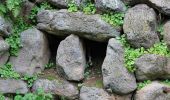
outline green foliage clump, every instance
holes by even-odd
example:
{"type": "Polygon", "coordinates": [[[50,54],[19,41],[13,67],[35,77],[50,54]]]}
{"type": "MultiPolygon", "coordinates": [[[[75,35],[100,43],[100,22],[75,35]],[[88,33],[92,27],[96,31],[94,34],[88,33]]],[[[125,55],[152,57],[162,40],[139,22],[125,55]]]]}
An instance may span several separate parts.
{"type": "Polygon", "coordinates": [[[167,80],[162,81],[162,83],[170,86],[170,80],[169,79],[165,79],[167,80]]]}
{"type": "Polygon", "coordinates": [[[23,21],[23,19],[19,18],[19,20],[18,18],[14,24],[13,31],[12,29],[12,34],[7,38],[5,40],[10,46],[10,55],[15,56],[17,56],[19,49],[22,47],[20,37],[20,33],[25,30],[31,27],[32,26],[28,24],[23,21]]]}
{"type": "Polygon", "coordinates": [[[5,100],[5,96],[2,94],[0,94],[0,100],[5,100]]]}
{"type": "Polygon", "coordinates": [[[125,65],[129,72],[134,72],[136,69],[134,65],[136,58],[138,58],[144,54],[155,54],[165,56],[170,57],[170,51],[169,51],[167,46],[166,43],[162,42],[164,41],[154,44],[154,46],[148,49],[144,49],[143,47],[136,49],[131,47],[126,40],[125,35],[123,35],[119,38],[120,37],[116,38],[121,42],[125,49],[125,53],[124,55],[125,61],[125,65]]]}
{"type": "Polygon", "coordinates": [[[161,34],[162,36],[163,34],[163,30],[164,32],[163,27],[163,25],[161,23],[159,26],[158,24],[157,31],[157,32],[161,34]]]}
{"type": "Polygon", "coordinates": [[[35,93],[28,93],[24,95],[25,96],[19,95],[19,94],[14,97],[14,100],[53,100],[53,96],[49,93],[45,93],[43,89],[39,88],[35,93]]]}
{"type": "Polygon", "coordinates": [[[12,78],[16,79],[20,78],[20,75],[16,72],[13,70],[12,65],[11,63],[8,63],[0,67],[0,77],[3,78],[12,78]]]}
{"type": "Polygon", "coordinates": [[[124,21],[123,22],[124,18],[124,13],[106,13],[108,14],[103,14],[102,17],[102,19],[106,21],[108,23],[114,26],[122,26],[124,21]]]}
{"type": "Polygon", "coordinates": [[[47,69],[55,67],[55,64],[52,62],[50,62],[46,64],[45,67],[47,69]]]}
{"type": "Polygon", "coordinates": [[[19,15],[21,8],[21,4],[22,4],[24,0],[5,0],[7,1],[2,1],[4,2],[0,1],[0,15],[3,16],[9,15],[11,12],[14,18],[15,16],[15,18],[19,15]]]}
{"type": "Polygon", "coordinates": [[[88,1],[85,5],[84,7],[83,5],[83,12],[86,14],[95,14],[96,10],[95,5],[93,3],[89,2],[88,1]]]}
{"type": "Polygon", "coordinates": [[[151,81],[149,80],[147,80],[143,82],[139,82],[137,85],[137,89],[139,90],[148,85],[149,84],[151,84],[151,81]]]}
{"type": "Polygon", "coordinates": [[[27,82],[28,86],[28,87],[32,87],[33,83],[37,78],[37,76],[33,75],[35,76],[26,75],[21,79],[27,82]]]}
{"type": "Polygon", "coordinates": [[[44,10],[49,10],[53,8],[47,3],[49,2],[44,2],[39,5],[41,6],[37,6],[33,7],[33,10],[32,8],[31,12],[29,16],[30,21],[31,20],[33,24],[36,24],[36,16],[39,11],[44,10]]]}
{"type": "Polygon", "coordinates": [[[76,1],[70,1],[68,4],[68,11],[71,12],[77,12],[78,11],[78,7],[76,3],[74,2],[76,1]]]}

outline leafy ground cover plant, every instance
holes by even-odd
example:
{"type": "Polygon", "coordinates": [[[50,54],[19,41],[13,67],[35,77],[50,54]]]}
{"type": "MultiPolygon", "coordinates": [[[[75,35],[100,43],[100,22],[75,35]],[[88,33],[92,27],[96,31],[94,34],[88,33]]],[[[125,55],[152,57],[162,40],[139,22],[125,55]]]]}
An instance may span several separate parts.
{"type": "Polygon", "coordinates": [[[148,85],[149,84],[151,84],[151,81],[149,80],[145,80],[147,81],[139,82],[137,85],[137,89],[139,90],[148,85]]]}
{"type": "Polygon", "coordinates": [[[107,13],[102,15],[102,19],[106,21],[108,23],[114,26],[122,26],[123,24],[124,17],[124,13],[107,13]]]}
{"type": "Polygon", "coordinates": [[[123,36],[117,38],[122,44],[123,45],[125,50],[124,55],[125,61],[125,65],[129,72],[134,72],[136,69],[134,65],[136,59],[143,55],[144,54],[155,54],[165,56],[170,57],[170,52],[166,44],[167,43],[162,42],[164,41],[154,44],[154,46],[148,49],[144,49],[143,47],[136,49],[131,47],[130,45],[126,40],[125,35],[121,35],[123,36]]]}

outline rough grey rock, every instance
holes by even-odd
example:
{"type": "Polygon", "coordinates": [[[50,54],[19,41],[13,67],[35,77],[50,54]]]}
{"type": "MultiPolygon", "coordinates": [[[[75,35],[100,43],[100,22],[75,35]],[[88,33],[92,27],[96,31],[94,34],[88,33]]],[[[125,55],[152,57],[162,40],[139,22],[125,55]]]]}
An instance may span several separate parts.
{"type": "Polygon", "coordinates": [[[115,100],[132,100],[132,92],[131,94],[123,95],[118,95],[114,94],[115,100]]]}
{"type": "Polygon", "coordinates": [[[136,80],[133,74],[129,73],[127,69],[125,68],[124,63],[124,50],[122,46],[119,42],[119,41],[113,38],[111,39],[110,39],[107,47],[107,51],[106,56],[103,63],[102,67],[103,81],[104,87],[107,89],[111,89],[112,91],[113,92],[121,95],[122,94],[127,94],[133,91],[137,88],[136,81],[136,80]]]}
{"type": "Polygon", "coordinates": [[[140,0],[120,0],[124,2],[124,4],[130,5],[134,5],[140,3],[140,0]]]}
{"type": "Polygon", "coordinates": [[[3,18],[0,16],[0,36],[7,36],[11,34],[12,29],[12,25],[3,18]]]}
{"type": "Polygon", "coordinates": [[[101,89],[94,87],[89,87],[83,86],[80,91],[80,100],[115,100],[115,98],[110,96],[109,94],[102,89],[101,89]]]}
{"type": "Polygon", "coordinates": [[[120,32],[115,28],[101,19],[100,15],[87,15],[80,12],[69,13],[67,10],[63,9],[63,10],[56,11],[58,10],[44,10],[38,13],[37,18],[38,22],[37,26],[39,30],[40,29],[49,33],[60,36],[65,36],[71,34],[75,34],[82,37],[93,40],[98,41],[106,41],[110,38],[115,37],[120,35],[120,32]]]}
{"type": "Polygon", "coordinates": [[[144,4],[140,4],[131,8],[126,12],[124,22],[123,28],[124,32],[127,35],[127,39],[131,45],[137,48],[141,47],[150,48],[154,44],[158,42],[159,42],[159,38],[156,32],[157,23],[156,19],[156,15],[155,11],[151,8],[144,4]]]}
{"type": "Polygon", "coordinates": [[[164,14],[170,16],[170,1],[168,0],[140,0],[144,3],[147,3],[148,5],[152,5],[151,6],[159,11],[164,14]]]}
{"type": "Polygon", "coordinates": [[[95,5],[98,10],[107,11],[109,10],[119,12],[125,12],[126,11],[126,7],[122,1],[120,0],[95,0],[95,5]]]}
{"type": "Polygon", "coordinates": [[[84,73],[86,62],[85,53],[82,41],[78,36],[72,34],[62,41],[60,43],[58,47],[56,61],[57,66],[58,64],[59,69],[59,73],[60,73],[68,80],[79,81],[83,79],[84,77],[84,73]]]}
{"type": "Polygon", "coordinates": [[[35,4],[27,0],[23,2],[21,12],[20,11],[20,16],[22,16],[22,18],[26,21],[28,21],[29,17],[29,15],[31,12],[31,11],[35,5],[35,4]]]}
{"type": "Polygon", "coordinates": [[[17,93],[18,92],[22,94],[27,93],[29,91],[27,87],[27,85],[24,81],[20,80],[10,79],[0,79],[0,93],[5,93],[3,94],[8,93],[17,93]]]}
{"type": "Polygon", "coordinates": [[[146,54],[142,56],[141,57],[136,59],[135,64],[136,68],[136,72],[135,70],[137,80],[141,81],[148,80],[163,79],[165,79],[170,78],[170,70],[169,72],[170,66],[169,67],[170,63],[170,58],[168,58],[163,56],[152,54],[146,54]]]}
{"type": "Polygon", "coordinates": [[[10,57],[10,61],[14,67],[13,67],[15,71],[23,75],[25,74],[32,75],[40,72],[44,69],[44,65],[48,63],[50,57],[50,53],[48,45],[48,42],[46,36],[40,31],[35,28],[33,28],[31,29],[25,30],[25,31],[21,33],[21,43],[23,47],[20,50],[17,57],[10,57]]]}
{"type": "Polygon", "coordinates": [[[170,50],[170,20],[166,22],[163,26],[163,28],[164,40],[170,50]]]}
{"type": "Polygon", "coordinates": [[[0,65],[4,65],[7,61],[9,57],[9,51],[8,53],[9,48],[9,44],[4,41],[2,37],[0,37],[0,65]]]}
{"type": "Polygon", "coordinates": [[[55,6],[59,8],[67,8],[69,3],[72,2],[74,2],[77,6],[81,6],[80,5],[83,0],[49,0],[50,3],[55,6]]]}
{"type": "Polygon", "coordinates": [[[162,84],[158,82],[152,82],[152,83],[148,85],[140,90],[137,91],[135,96],[135,100],[170,100],[170,92],[167,91],[166,93],[167,88],[168,89],[170,89],[170,87],[168,85],[162,84]]]}
{"type": "Polygon", "coordinates": [[[33,91],[35,91],[39,88],[43,88],[45,92],[49,92],[55,95],[58,95],[66,97],[70,99],[74,100],[79,97],[78,96],[79,93],[78,88],[73,85],[70,83],[66,81],[58,80],[53,80],[43,79],[39,79],[35,81],[33,85],[33,91]]]}

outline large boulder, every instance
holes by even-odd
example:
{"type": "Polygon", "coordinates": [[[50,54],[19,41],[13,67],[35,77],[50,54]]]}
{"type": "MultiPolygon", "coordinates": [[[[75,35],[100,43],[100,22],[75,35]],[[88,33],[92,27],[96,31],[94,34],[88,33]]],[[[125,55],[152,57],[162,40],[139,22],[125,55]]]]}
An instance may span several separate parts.
{"type": "Polygon", "coordinates": [[[80,91],[80,99],[78,100],[115,100],[114,96],[112,97],[105,91],[102,89],[101,89],[94,87],[89,87],[83,86],[80,91]]]}
{"type": "Polygon", "coordinates": [[[4,41],[2,37],[0,37],[0,66],[5,64],[7,61],[9,57],[10,56],[8,51],[9,49],[9,44],[4,41]]]}
{"type": "Polygon", "coordinates": [[[148,85],[140,90],[137,91],[135,96],[135,100],[170,100],[170,91],[169,93],[170,86],[163,84],[162,84],[158,82],[152,82],[152,83],[148,85]]]}
{"type": "Polygon", "coordinates": [[[136,59],[135,63],[136,71],[135,70],[137,80],[141,81],[148,80],[163,79],[165,79],[170,78],[170,70],[169,72],[170,66],[169,67],[170,62],[170,58],[165,57],[163,56],[152,54],[146,54],[136,59]]]}
{"type": "Polygon", "coordinates": [[[146,5],[144,4],[140,4],[131,8],[126,12],[124,22],[123,28],[124,32],[127,36],[127,39],[132,46],[138,48],[142,47],[149,48],[155,44],[155,43],[159,42],[159,38],[156,32],[157,24],[156,18],[156,14],[154,10],[146,5]]]}
{"type": "Polygon", "coordinates": [[[166,15],[170,16],[170,1],[168,0],[141,0],[142,2],[152,6],[152,7],[156,9],[160,12],[166,15]]]}
{"type": "Polygon", "coordinates": [[[39,88],[43,88],[45,92],[52,93],[53,95],[57,95],[66,97],[72,100],[74,100],[78,98],[78,96],[79,92],[77,87],[76,87],[72,84],[66,81],[60,80],[55,80],[57,79],[52,80],[44,79],[39,79],[35,81],[33,85],[33,91],[35,91],[39,88]]]}
{"type": "Polygon", "coordinates": [[[136,81],[136,80],[133,74],[129,73],[125,66],[124,65],[124,50],[120,42],[117,40],[113,38],[111,39],[110,39],[107,47],[107,51],[106,56],[103,63],[102,67],[103,81],[104,87],[107,89],[111,89],[114,93],[121,94],[127,94],[133,91],[137,88],[136,81]]]}
{"type": "Polygon", "coordinates": [[[85,50],[81,39],[77,36],[72,34],[62,41],[60,43],[58,47],[56,61],[57,66],[58,64],[59,73],[60,73],[68,80],[79,81],[83,79],[84,77],[84,73],[86,62],[85,51],[83,50],[85,50]]]}
{"type": "Polygon", "coordinates": [[[108,11],[108,10],[120,12],[125,12],[126,11],[126,7],[122,1],[120,0],[95,0],[95,5],[97,9],[104,11],[108,11]]]}
{"type": "Polygon", "coordinates": [[[69,13],[68,11],[63,9],[64,10],[44,10],[39,12],[37,16],[38,23],[37,26],[39,29],[55,35],[61,36],[65,36],[71,34],[75,34],[81,37],[83,37],[91,40],[100,41],[106,41],[110,38],[115,37],[120,35],[120,32],[115,28],[101,19],[100,15],[87,15],[80,12],[69,13]]]}
{"type": "Polygon", "coordinates": [[[0,16],[0,36],[7,36],[11,34],[12,29],[12,25],[3,18],[0,16]]]}
{"type": "Polygon", "coordinates": [[[24,94],[28,92],[29,91],[27,87],[27,85],[24,81],[20,80],[10,79],[0,79],[0,93],[6,94],[9,93],[19,93],[24,94]]]}
{"type": "Polygon", "coordinates": [[[164,40],[170,50],[170,20],[168,20],[163,26],[163,30],[164,40]]]}
{"type": "Polygon", "coordinates": [[[26,30],[25,31],[21,33],[21,43],[23,47],[20,50],[17,57],[10,57],[10,61],[14,67],[13,67],[15,71],[23,75],[25,74],[32,75],[36,73],[37,73],[41,72],[44,68],[45,64],[47,64],[49,60],[50,54],[49,48],[48,46],[48,42],[46,36],[40,31],[35,28],[30,29],[26,30]]]}

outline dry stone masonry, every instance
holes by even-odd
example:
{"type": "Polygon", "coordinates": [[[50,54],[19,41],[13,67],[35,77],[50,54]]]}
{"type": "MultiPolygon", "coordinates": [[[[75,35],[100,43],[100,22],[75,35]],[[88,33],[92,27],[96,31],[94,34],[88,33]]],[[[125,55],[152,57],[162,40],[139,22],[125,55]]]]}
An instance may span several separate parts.
{"type": "MultiPolygon", "coordinates": [[[[12,16],[13,11],[9,13],[9,16],[3,15],[1,13],[11,9],[2,9],[6,0],[0,2],[0,100],[27,100],[29,99],[17,99],[14,97],[18,96],[17,98],[26,96],[30,97],[29,100],[38,100],[40,99],[32,99],[40,88],[43,90],[38,96],[43,96],[47,98],[43,95],[50,93],[53,99],[46,99],[49,100],[170,100],[170,16],[170,0],[24,0],[21,8],[19,12],[14,12],[19,14],[22,18],[24,23],[16,22],[19,17],[12,16]],[[11,54],[11,50],[19,49],[15,56],[11,54]],[[27,28],[25,24],[31,25],[32,27],[27,28]],[[5,95],[4,99],[1,99],[2,95],[5,95]],[[15,27],[19,24],[18,28],[15,27]]],[[[14,6],[11,10],[15,10],[14,6]]]]}

